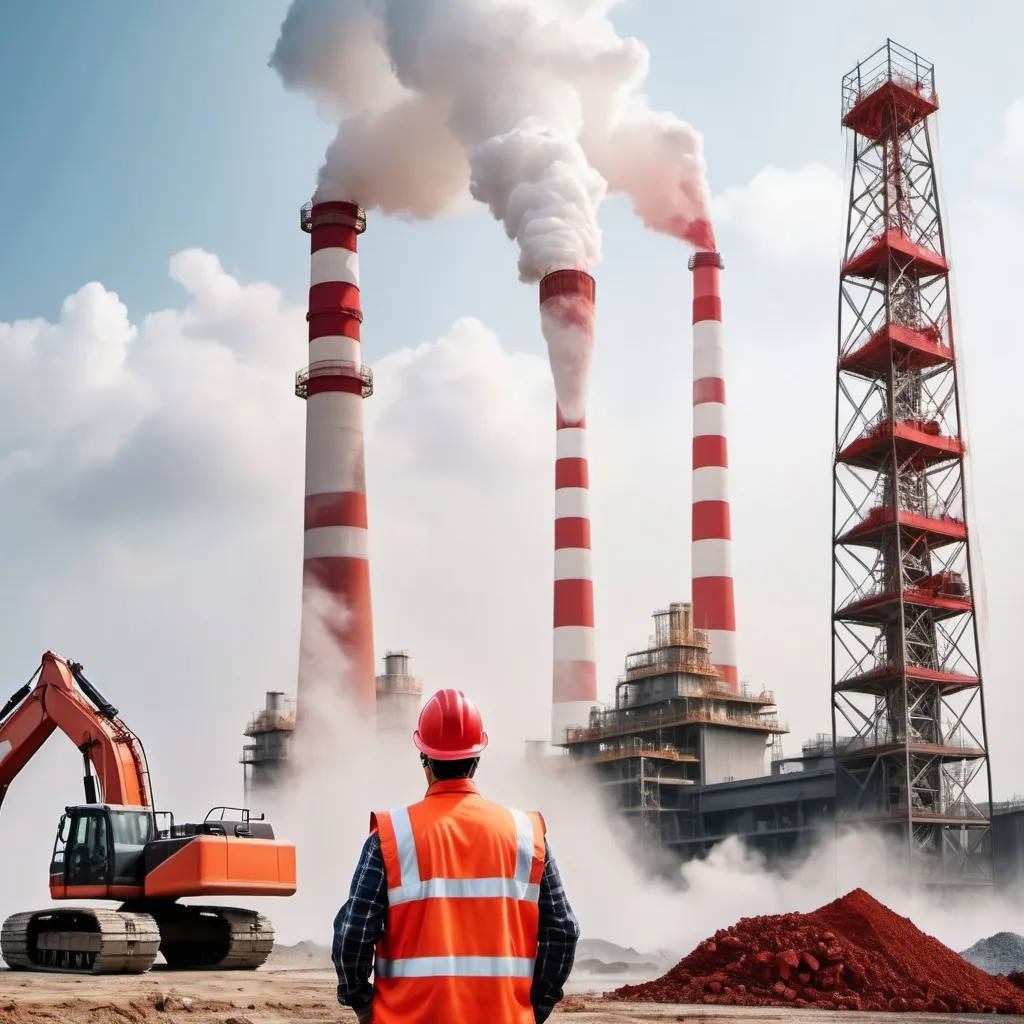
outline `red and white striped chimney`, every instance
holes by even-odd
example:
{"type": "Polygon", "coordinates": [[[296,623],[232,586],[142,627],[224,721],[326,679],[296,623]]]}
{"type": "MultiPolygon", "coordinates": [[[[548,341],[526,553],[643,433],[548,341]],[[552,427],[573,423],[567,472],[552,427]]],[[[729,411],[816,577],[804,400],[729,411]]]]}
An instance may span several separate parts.
{"type": "MultiPolygon", "coordinates": [[[[303,207],[301,225],[311,236],[311,265],[308,314],[309,366],[297,379],[297,392],[307,400],[303,594],[304,619],[313,613],[326,619],[316,624],[316,633],[333,637],[348,663],[348,679],[338,680],[361,713],[372,718],[375,704],[375,666],[368,549],[368,529],[364,466],[363,399],[372,393],[372,374],[361,362],[360,337],[361,320],[357,237],[366,229],[364,210],[349,202],[321,202],[303,207]]],[[[315,683],[325,683],[310,676],[330,660],[305,645],[300,662],[298,711],[301,716],[302,693],[315,683]]],[[[304,620],[304,636],[312,624],[304,620]]]]}
{"type": "Polygon", "coordinates": [[[692,471],[692,545],[691,564],[694,625],[708,631],[712,659],[730,690],[739,690],[735,635],[735,612],[728,482],[727,429],[723,339],[719,274],[725,263],[717,251],[698,251],[690,257],[689,268],[693,273],[693,448],[692,471]]]}
{"type": "Polygon", "coordinates": [[[597,693],[588,466],[586,438],[585,390],[594,333],[595,279],[578,270],[555,270],[540,281],[540,305],[545,337],[548,343],[556,389],[556,430],[552,741],[560,744],[567,728],[588,726],[590,708],[596,703],[597,693]]]}

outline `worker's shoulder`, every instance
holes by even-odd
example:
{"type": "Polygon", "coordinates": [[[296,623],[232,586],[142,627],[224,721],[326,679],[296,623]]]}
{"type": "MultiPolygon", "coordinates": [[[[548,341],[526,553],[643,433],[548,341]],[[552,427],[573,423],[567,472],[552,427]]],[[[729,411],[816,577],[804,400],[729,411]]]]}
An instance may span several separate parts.
{"type": "MultiPolygon", "coordinates": [[[[443,819],[448,814],[457,814],[461,811],[472,817],[478,817],[482,811],[485,816],[494,815],[503,817],[510,814],[515,818],[524,819],[539,824],[542,835],[546,835],[546,822],[540,811],[534,810],[525,811],[489,799],[476,792],[469,801],[462,801],[447,807],[437,816],[438,820],[443,819]]],[[[434,806],[425,798],[404,806],[387,810],[370,811],[369,832],[379,834],[381,822],[387,822],[389,827],[393,828],[393,816],[397,814],[404,820],[411,823],[413,818],[420,818],[419,810],[434,806]]]]}
{"type": "Polygon", "coordinates": [[[518,824],[524,821],[539,824],[542,835],[546,835],[546,823],[541,813],[536,810],[525,810],[493,801],[481,796],[479,799],[481,804],[487,808],[491,813],[502,816],[511,814],[518,824]]]}

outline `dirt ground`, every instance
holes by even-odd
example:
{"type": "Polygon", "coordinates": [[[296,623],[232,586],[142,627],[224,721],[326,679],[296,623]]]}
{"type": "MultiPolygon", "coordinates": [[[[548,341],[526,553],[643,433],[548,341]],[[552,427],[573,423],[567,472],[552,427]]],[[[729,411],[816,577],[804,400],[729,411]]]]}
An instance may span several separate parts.
{"type": "MultiPolygon", "coordinates": [[[[177,972],[156,968],[141,976],[78,977],[56,974],[28,974],[0,970],[0,1024],[215,1024],[274,1024],[344,1022],[354,1021],[354,1014],[336,1004],[333,973],[330,969],[276,966],[272,962],[257,972],[177,972]]],[[[604,1003],[599,997],[572,995],[557,1009],[551,1020],[577,1024],[623,1024],[652,1021],[682,1021],[692,1024],[738,1018],[750,1022],[790,1020],[798,1016],[808,1024],[832,1018],[856,1018],[856,1024],[897,1020],[907,1015],[862,1013],[832,1014],[805,1010],[637,1005],[604,1003]]],[[[931,1021],[981,1021],[987,1018],[959,1015],[920,1015],[914,1015],[916,1024],[931,1021]]]]}

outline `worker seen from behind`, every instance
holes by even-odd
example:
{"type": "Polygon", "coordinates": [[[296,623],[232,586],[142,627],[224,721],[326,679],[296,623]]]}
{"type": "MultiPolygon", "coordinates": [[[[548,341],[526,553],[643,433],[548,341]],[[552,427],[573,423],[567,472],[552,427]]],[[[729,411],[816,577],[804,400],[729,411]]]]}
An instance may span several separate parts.
{"type": "Polygon", "coordinates": [[[360,1024],[530,1024],[545,1021],[561,998],[573,964],[579,930],[548,846],[541,814],[510,809],[482,798],[473,779],[488,739],[478,709],[461,691],[443,688],[422,709],[413,741],[419,750],[428,786],[425,798],[409,806],[371,815],[370,834],[364,845],[347,900],[334,921],[333,958],[338,976],[338,1000],[354,1009],[360,1024]]]}

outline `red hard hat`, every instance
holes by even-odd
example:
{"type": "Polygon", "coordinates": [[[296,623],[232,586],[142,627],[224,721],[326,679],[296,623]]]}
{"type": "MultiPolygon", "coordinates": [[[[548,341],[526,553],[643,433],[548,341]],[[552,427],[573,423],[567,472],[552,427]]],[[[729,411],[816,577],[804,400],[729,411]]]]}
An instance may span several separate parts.
{"type": "Polygon", "coordinates": [[[482,719],[478,709],[462,692],[454,689],[442,689],[433,695],[421,710],[418,722],[418,727],[413,736],[414,743],[420,751],[435,760],[456,760],[472,758],[480,754],[487,745],[488,738],[483,729],[482,719]]]}

